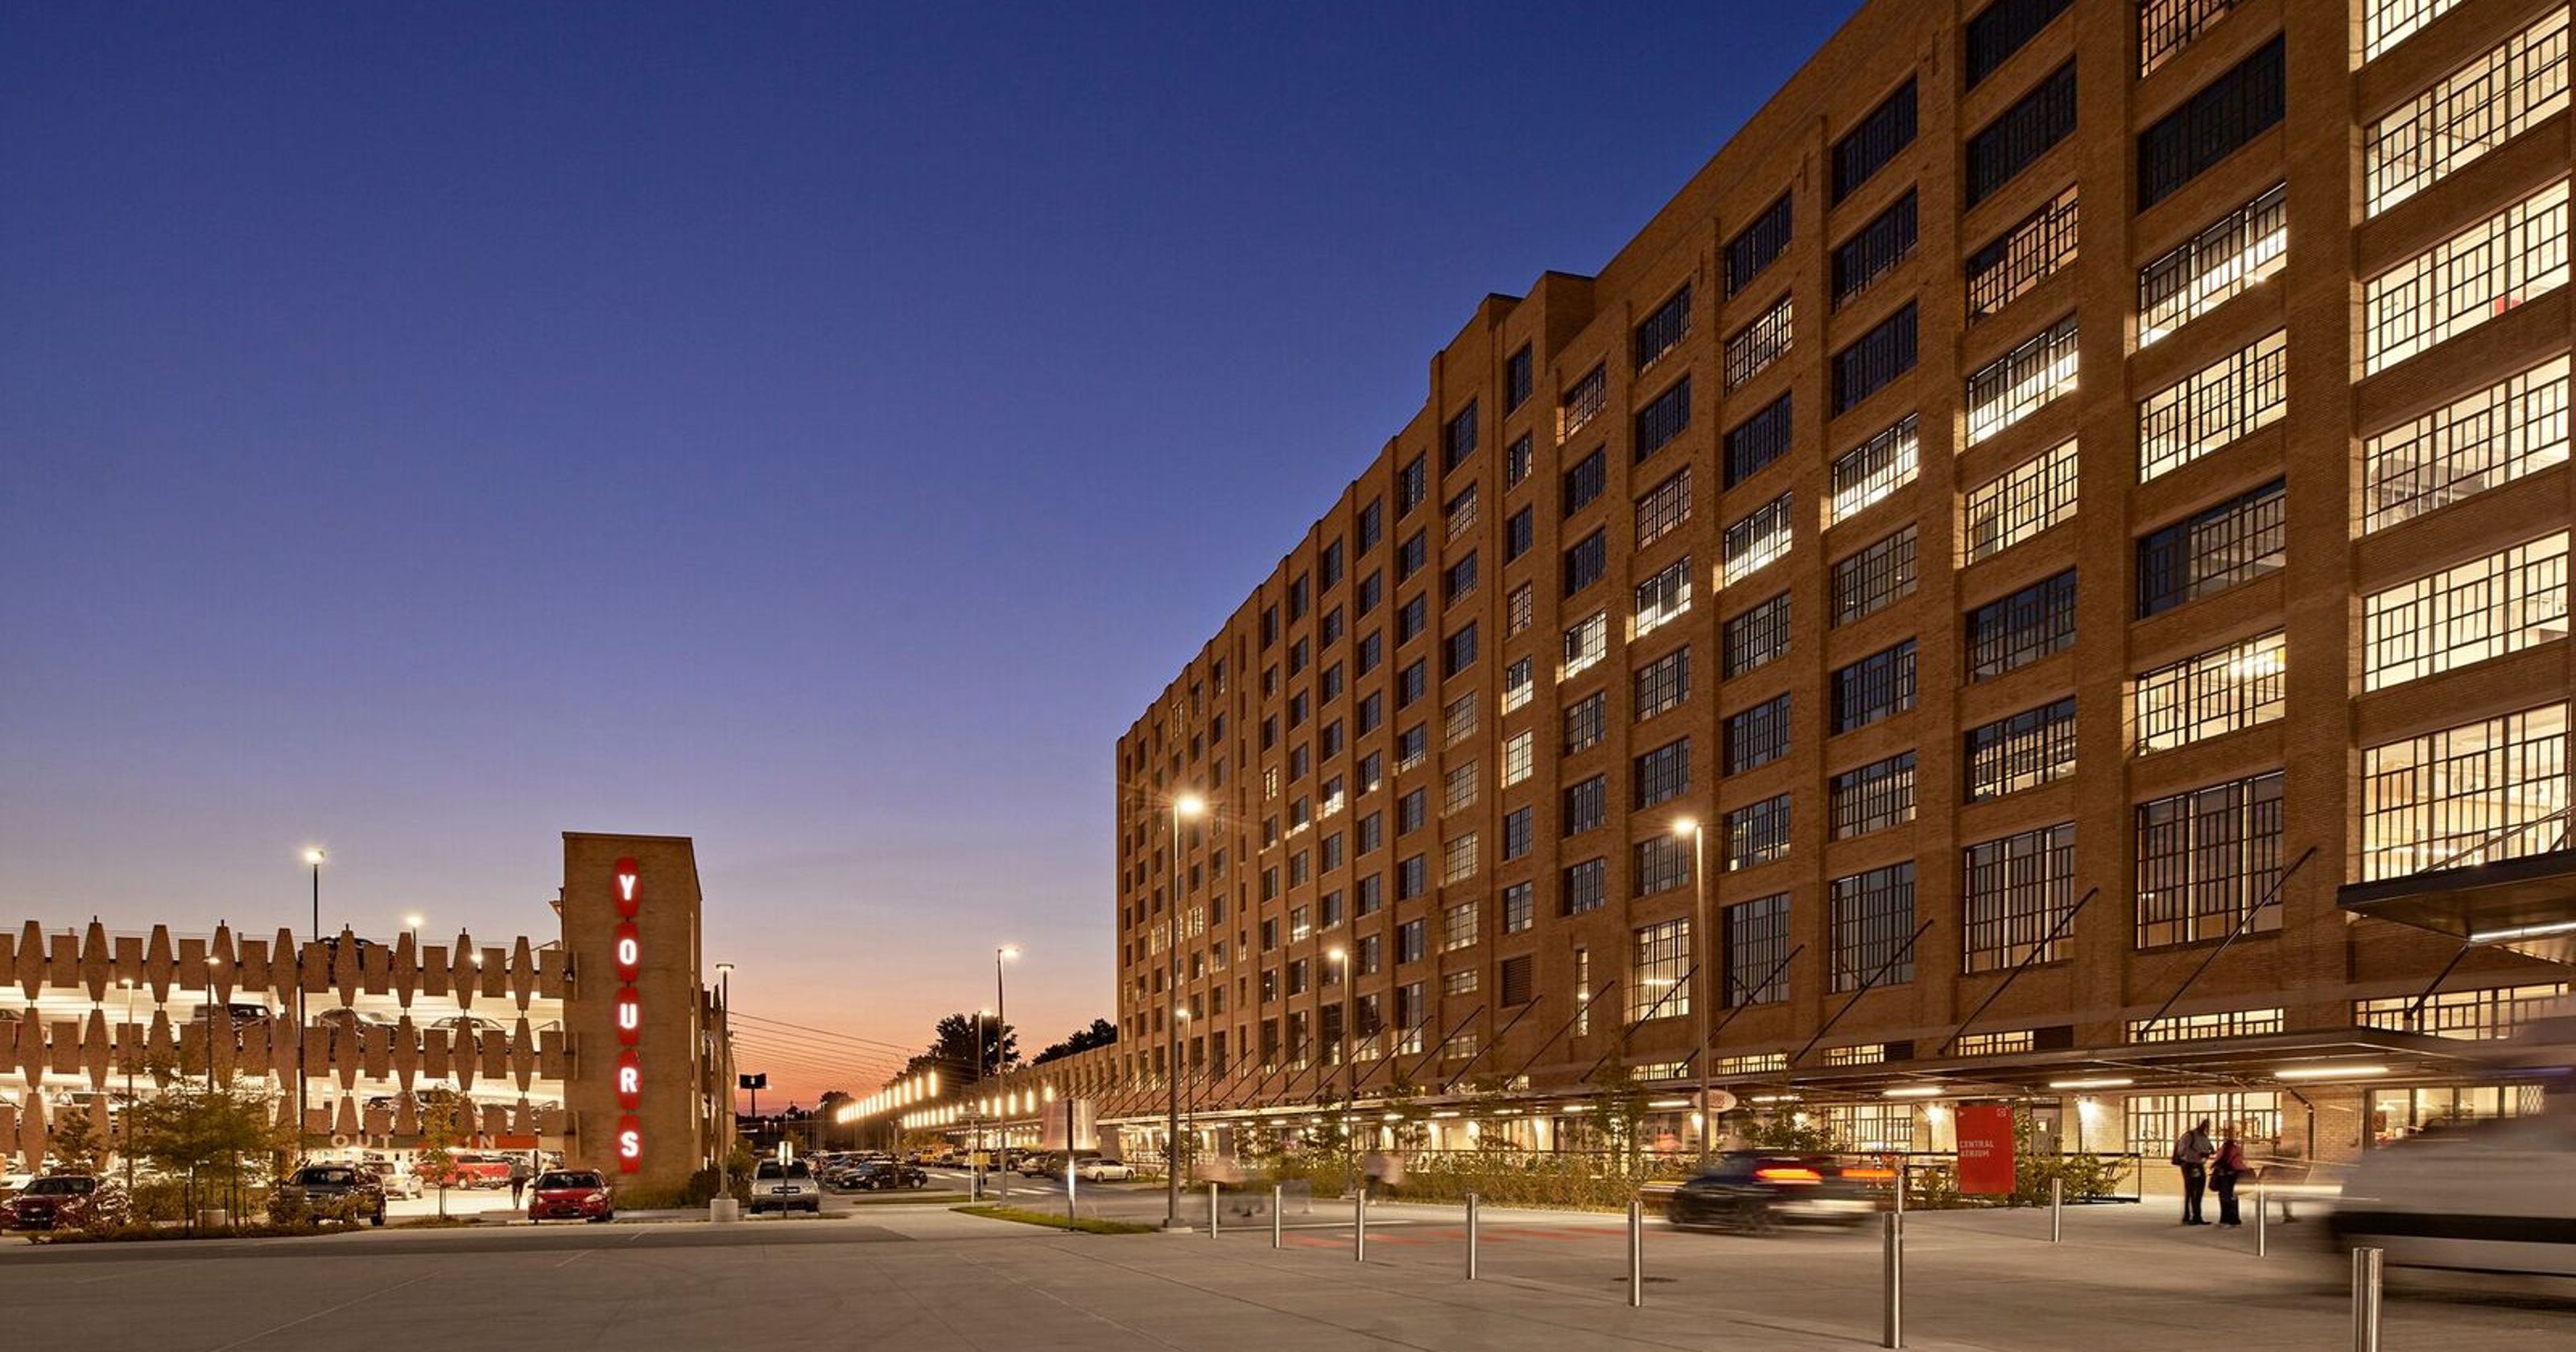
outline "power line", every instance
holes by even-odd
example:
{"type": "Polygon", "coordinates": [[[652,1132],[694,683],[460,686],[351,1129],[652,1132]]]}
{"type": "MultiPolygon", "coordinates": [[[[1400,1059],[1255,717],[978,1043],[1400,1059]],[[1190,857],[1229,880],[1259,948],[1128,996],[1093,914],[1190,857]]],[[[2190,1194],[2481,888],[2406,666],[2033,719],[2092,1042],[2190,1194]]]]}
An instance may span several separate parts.
{"type": "Polygon", "coordinates": [[[834,1031],[751,1014],[737,1008],[729,1012],[729,1017],[753,1023],[794,1030],[839,1040],[873,1046],[910,1055],[912,1049],[901,1044],[834,1031]]]}

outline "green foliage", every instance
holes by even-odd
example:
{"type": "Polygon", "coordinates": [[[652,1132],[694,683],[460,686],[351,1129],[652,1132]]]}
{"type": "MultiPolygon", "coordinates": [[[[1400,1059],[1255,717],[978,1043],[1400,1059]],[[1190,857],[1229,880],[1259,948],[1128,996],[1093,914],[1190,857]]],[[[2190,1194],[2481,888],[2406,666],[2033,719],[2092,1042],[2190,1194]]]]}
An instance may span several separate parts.
{"type": "Polygon", "coordinates": [[[455,1119],[464,1097],[452,1088],[440,1087],[428,1090],[420,1097],[421,1131],[420,1146],[414,1158],[412,1171],[423,1183],[437,1188],[440,1217],[447,1216],[447,1192],[461,1176],[462,1169],[453,1152],[460,1141],[455,1119]]]}
{"type": "Polygon", "coordinates": [[[85,1110],[68,1114],[54,1125],[48,1144],[49,1149],[67,1171],[94,1174],[104,1172],[109,1151],[89,1112],[85,1110]]]}
{"type": "Polygon", "coordinates": [[[1739,1134],[1749,1148],[1813,1154],[1836,1152],[1840,1147],[1840,1142],[1820,1118],[1809,1118],[1797,1113],[1774,1113],[1754,1120],[1740,1128],[1739,1134]]]}
{"type": "Polygon", "coordinates": [[[131,1144],[136,1157],[164,1175],[184,1180],[183,1213],[191,1217],[199,1207],[218,1202],[236,1214],[260,1201],[273,1163],[286,1157],[293,1142],[293,1129],[276,1123],[278,1100],[262,1081],[238,1079],[210,1085],[201,1080],[173,1077],[160,1091],[133,1104],[128,1111],[131,1144]]]}

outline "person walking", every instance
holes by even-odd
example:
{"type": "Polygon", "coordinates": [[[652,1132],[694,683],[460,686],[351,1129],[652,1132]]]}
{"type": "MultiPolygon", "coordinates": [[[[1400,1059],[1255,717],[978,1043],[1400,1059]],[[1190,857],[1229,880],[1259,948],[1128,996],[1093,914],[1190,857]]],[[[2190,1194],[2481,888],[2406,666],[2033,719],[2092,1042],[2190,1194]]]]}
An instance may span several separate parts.
{"type": "Polygon", "coordinates": [[[2221,1213],[2218,1224],[2231,1227],[2241,1225],[2237,1189],[2239,1181],[2248,1170],[2247,1158],[2233,1122],[2223,1129],[2221,1142],[2209,1166],[2210,1181],[2219,1196],[2221,1213]]]}
{"type": "Polygon", "coordinates": [[[533,1173],[526,1154],[514,1154],[511,1159],[509,1179],[514,1208],[524,1204],[524,1194],[533,1173]]]}
{"type": "Polygon", "coordinates": [[[2210,1120],[2204,1119],[2178,1137],[2173,1147],[2170,1160],[2180,1171],[2183,1190],[2183,1215],[2181,1223],[2185,1225],[2208,1224],[2202,1217],[2203,1199],[2207,1180],[2206,1165],[2216,1152],[2210,1140],[2210,1120]]]}

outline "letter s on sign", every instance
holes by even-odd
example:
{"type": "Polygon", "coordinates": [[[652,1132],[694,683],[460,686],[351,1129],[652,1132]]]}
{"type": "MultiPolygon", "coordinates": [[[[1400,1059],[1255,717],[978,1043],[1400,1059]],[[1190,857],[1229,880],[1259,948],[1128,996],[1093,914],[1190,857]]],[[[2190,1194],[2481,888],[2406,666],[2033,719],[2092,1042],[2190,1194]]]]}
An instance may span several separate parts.
{"type": "Polygon", "coordinates": [[[622,1172],[636,1172],[640,1170],[641,1158],[641,1135],[640,1124],[635,1116],[629,1115],[620,1119],[617,1135],[617,1152],[622,1172]]]}

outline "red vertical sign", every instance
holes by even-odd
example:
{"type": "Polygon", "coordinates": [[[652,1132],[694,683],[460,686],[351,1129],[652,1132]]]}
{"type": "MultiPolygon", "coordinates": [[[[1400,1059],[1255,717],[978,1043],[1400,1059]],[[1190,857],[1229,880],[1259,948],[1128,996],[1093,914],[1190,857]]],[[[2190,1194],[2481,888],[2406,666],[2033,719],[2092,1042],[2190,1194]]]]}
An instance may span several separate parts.
{"type": "Polygon", "coordinates": [[[1968,1104],[1956,1109],[1957,1177],[1959,1192],[1965,1195],[2008,1195],[2016,1191],[2016,1165],[2012,1112],[2007,1104],[1968,1104]]]}
{"type": "Polygon", "coordinates": [[[635,984],[640,974],[641,942],[640,927],[634,922],[640,911],[640,869],[633,858],[620,858],[615,862],[616,912],[622,919],[613,932],[614,965],[620,985],[614,1000],[616,1030],[622,1048],[616,1063],[618,1101],[625,1111],[617,1123],[615,1147],[620,1172],[633,1173],[641,1170],[642,1129],[635,1111],[641,1104],[641,1062],[634,1049],[640,1041],[641,1021],[640,995],[635,984]]]}

